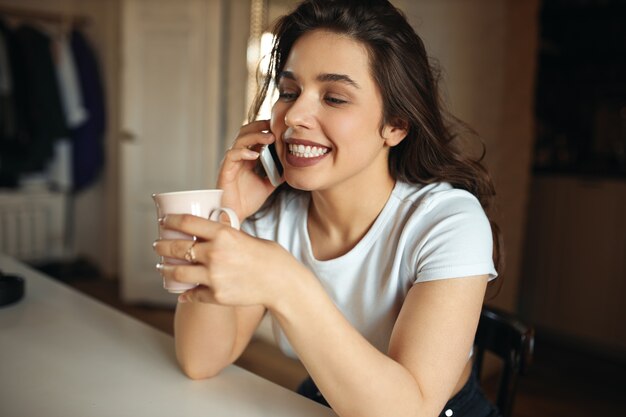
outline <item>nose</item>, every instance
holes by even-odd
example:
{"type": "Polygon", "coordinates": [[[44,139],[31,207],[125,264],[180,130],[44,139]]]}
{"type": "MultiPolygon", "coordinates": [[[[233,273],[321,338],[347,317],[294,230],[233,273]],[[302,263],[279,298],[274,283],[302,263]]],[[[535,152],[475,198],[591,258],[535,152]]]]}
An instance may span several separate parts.
{"type": "Polygon", "coordinates": [[[307,98],[304,94],[300,94],[291,104],[285,112],[284,120],[286,127],[298,127],[311,128],[315,121],[314,108],[315,104],[312,100],[307,98]]]}

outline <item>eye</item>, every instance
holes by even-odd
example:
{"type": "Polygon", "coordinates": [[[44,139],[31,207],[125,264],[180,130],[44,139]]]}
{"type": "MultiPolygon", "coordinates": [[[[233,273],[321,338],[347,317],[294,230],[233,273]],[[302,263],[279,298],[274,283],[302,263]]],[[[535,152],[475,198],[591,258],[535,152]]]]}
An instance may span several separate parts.
{"type": "Polygon", "coordinates": [[[336,97],[331,96],[327,96],[323,99],[327,102],[334,105],[339,105],[347,103],[347,101],[336,97]]]}
{"type": "Polygon", "coordinates": [[[287,102],[295,100],[298,96],[298,92],[295,90],[291,88],[279,88],[278,93],[279,91],[279,100],[287,102]]]}

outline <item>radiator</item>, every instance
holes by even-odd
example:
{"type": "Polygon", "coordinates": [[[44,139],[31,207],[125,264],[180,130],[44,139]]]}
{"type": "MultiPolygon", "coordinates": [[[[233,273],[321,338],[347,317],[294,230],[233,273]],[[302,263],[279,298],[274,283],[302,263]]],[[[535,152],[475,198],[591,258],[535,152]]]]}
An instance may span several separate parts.
{"type": "Polygon", "coordinates": [[[26,192],[8,191],[0,191],[0,252],[14,257],[21,260],[32,262],[44,262],[62,259],[66,254],[66,229],[66,218],[67,196],[63,193],[44,191],[30,191],[26,192]]]}

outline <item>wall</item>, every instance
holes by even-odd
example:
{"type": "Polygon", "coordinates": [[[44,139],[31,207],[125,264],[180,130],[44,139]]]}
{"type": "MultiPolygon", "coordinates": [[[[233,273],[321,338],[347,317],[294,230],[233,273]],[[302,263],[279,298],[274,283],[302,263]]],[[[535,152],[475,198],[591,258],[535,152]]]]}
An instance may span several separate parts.
{"type": "MultiPolygon", "coordinates": [[[[533,135],[533,98],[539,0],[477,0],[470,2],[463,0],[394,0],[395,4],[405,11],[410,21],[424,40],[430,55],[437,58],[444,70],[444,92],[451,111],[477,130],[487,146],[486,162],[495,180],[498,192],[497,219],[504,233],[507,261],[502,291],[491,303],[510,309],[516,309],[519,284],[529,182],[530,153],[533,135]]],[[[0,5],[82,14],[92,17],[92,23],[85,29],[100,56],[104,72],[110,122],[107,138],[107,166],[103,177],[94,187],[75,197],[75,240],[77,253],[90,257],[109,275],[116,273],[117,251],[117,114],[114,106],[118,95],[118,0],[0,0],[0,5]]],[[[225,100],[227,122],[223,130],[225,148],[232,140],[245,116],[244,99],[245,71],[244,56],[235,52],[245,46],[248,28],[246,0],[230,2],[229,46],[225,46],[223,57],[229,61],[225,80],[228,90],[225,100]]],[[[282,8],[293,2],[272,0],[282,8]]]]}
{"type": "Polygon", "coordinates": [[[521,276],[521,266],[530,176],[530,163],[533,134],[534,81],[538,31],[538,0],[519,1],[515,0],[477,0],[469,2],[464,0],[395,0],[394,4],[401,8],[424,41],[430,56],[435,57],[443,69],[443,92],[451,112],[472,126],[482,138],[487,148],[486,163],[494,179],[498,195],[496,218],[503,232],[507,267],[502,277],[503,285],[500,294],[488,303],[511,310],[516,310],[521,276]]]}
{"type": "Polygon", "coordinates": [[[112,276],[116,273],[117,257],[116,249],[117,245],[117,145],[116,140],[117,114],[115,106],[117,102],[117,79],[119,59],[117,53],[118,15],[118,0],[0,0],[0,5],[15,8],[58,13],[74,14],[88,17],[90,21],[83,31],[92,43],[100,62],[107,103],[108,127],[105,140],[106,148],[106,164],[105,169],[99,180],[91,187],[74,196],[70,230],[72,230],[73,251],[75,255],[83,256],[91,260],[108,276],[112,276]]]}
{"type": "Polygon", "coordinates": [[[226,42],[222,56],[227,64],[223,72],[225,78],[226,92],[223,98],[225,102],[226,120],[225,130],[223,134],[223,152],[229,147],[236,137],[242,124],[247,120],[246,96],[247,76],[246,52],[250,30],[250,0],[226,0],[223,5],[227,11],[228,20],[225,25],[226,42]]]}
{"type": "MultiPolygon", "coordinates": [[[[487,147],[486,164],[493,177],[498,193],[495,217],[503,233],[506,256],[506,264],[500,293],[488,303],[510,310],[516,310],[521,277],[521,267],[530,179],[531,153],[533,144],[534,116],[534,85],[538,36],[539,0],[392,0],[393,4],[405,12],[409,21],[424,41],[429,55],[437,61],[443,70],[442,91],[450,111],[477,131],[487,147]]],[[[291,8],[295,0],[270,0],[270,20],[291,8]]]]}

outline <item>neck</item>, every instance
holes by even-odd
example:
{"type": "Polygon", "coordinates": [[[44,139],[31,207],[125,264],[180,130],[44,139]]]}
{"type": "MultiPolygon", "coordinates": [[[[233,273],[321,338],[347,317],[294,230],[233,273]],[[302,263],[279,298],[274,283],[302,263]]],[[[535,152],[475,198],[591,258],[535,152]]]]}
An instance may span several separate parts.
{"type": "Polygon", "coordinates": [[[314,254],[317,259],[322,260],[335,258],[347,252],[357,244],[370,228],[384,207],[393,189],[395,182],[389,175],[381,175],[379,180],[365,184],[356,184],[348,182],[332,189],[312,192],[308,220],[308,227],[314,254]]]}

